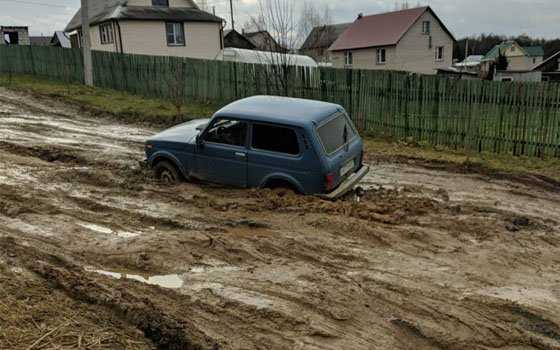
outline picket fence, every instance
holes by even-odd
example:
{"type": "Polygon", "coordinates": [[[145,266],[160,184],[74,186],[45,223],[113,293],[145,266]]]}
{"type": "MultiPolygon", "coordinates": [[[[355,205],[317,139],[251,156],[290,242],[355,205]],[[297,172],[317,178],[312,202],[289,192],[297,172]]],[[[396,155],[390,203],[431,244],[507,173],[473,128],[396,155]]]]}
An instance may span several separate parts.
{"type": "MultiPolygon", "coordinates": [[[[262,65],[182,58],[123,54],[93,51],[94,85],[149,97],[169,99],[186,103],[192,101],[222,104],[244,97],[261,94],[287,96],[314,99],[337,103],[345,107],[360,130],[382,136],[481,152],[505,153],[536,157],[560,157],[560,85],[545,83],[514,83],[452,80],[439,77],[395,72],[293,67],[286,69],[262,65]]],[[[49,47],[15,46],[0,45],[0,72],[12,74],[31,74],[76,83],[83,83],[83,68],[80,50],[49,47]]]]}

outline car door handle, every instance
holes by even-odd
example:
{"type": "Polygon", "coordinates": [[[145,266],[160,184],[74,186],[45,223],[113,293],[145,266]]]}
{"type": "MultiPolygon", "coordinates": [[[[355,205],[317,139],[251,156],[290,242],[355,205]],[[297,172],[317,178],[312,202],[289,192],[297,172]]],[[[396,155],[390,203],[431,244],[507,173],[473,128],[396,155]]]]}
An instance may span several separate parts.
{"type": "Polygon", "coordinates": [[[245,158],[247,156],[246,153],[239,152],[235,152],[235,156],[245,158]]]}

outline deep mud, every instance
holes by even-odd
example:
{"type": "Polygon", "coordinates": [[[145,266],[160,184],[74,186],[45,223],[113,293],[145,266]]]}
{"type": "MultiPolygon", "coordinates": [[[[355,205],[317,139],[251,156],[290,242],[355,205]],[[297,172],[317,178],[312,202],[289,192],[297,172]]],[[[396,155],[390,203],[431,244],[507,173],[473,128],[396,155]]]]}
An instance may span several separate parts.
{"type": "Polygon", "coordinates": [[[364,183],[367,193],[358,203],[352,197],[333,203],[280,190],[236,190],[209,185],[183,184],[174,188],[162,187],[138,166],[144,138],[156,131],[120,124],[112,120],[89,117],[73,107],[0,89],[0,349],[188,349],[560,349],[560,193],[558,184],[544,179],[510,176],[429,164],[403,164],[402,160],[371,159],[372,173],[364,183]]]}

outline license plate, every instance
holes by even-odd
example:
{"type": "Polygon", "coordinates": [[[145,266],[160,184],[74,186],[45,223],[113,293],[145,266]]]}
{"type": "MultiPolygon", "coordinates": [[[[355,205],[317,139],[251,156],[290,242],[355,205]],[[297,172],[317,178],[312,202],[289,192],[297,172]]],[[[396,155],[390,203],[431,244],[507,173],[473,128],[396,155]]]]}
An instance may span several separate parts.
{"type": "Polygon", "coordinates": [[[342,177],[348,174],[354,168],[355,164],[354,160],[351,160],[342,167],[340,171],[340,176],[342,177]]]}

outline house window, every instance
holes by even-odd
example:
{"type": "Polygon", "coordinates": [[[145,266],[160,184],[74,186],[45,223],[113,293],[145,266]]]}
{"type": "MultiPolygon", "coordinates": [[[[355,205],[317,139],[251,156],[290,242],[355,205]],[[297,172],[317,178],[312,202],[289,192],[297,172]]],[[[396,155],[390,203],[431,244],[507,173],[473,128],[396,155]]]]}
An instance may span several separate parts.
{"type": "Polygon", "coordinates": [[[422,26],[422,33],[428,35],[431,33],[431,22],[429,21],[423,21],[422,26]]]}
{"type": "Polygon", "coordinates": [[[179,22],[166,22],[166,32],[167,42],[168,46],[185,46],[185,41],[184,28],[183,23],[179,22]]]}
{"type": "Polygon", "coordinates": [[[429,39],[429,49],[432,49],[433,47],[433,38],[430,34],[429,39]]]}
{"type": "Polygon", "coordinates": [[[377,64],[385,64],[386,62],[386,49],[382,48],[381,49],[377,49],[377,64]]]}
{"type": "Polygon", "coordinates": [[[536,64],[536,58],[533,58],[533,64],[536,64]]]}
{"type": "Polygon", "coordinates": [[[348,66],[352,66],[353,64],[353,53],[351,51],[347,51],[346,53],[345,51],[345,65],[348,66]]]}
{"type": "Polygon", "coordinates": [[[444,47],[442,46],[436,48],[436,61],[443,61],[444,59],[444,47]]]}
{"type": "Polygon", "coordinates": [[[114,36],[112,23],[106,23],[99,25],[100,37],[101,44],[105,45],[106,44],[113,44],[114,42],[114,36]]]}
{"type": "Polygon", "coordinates": [[[169,7],[169,3],[168,0],[152,0],[152,6],[156,6],[169,7]]]}

